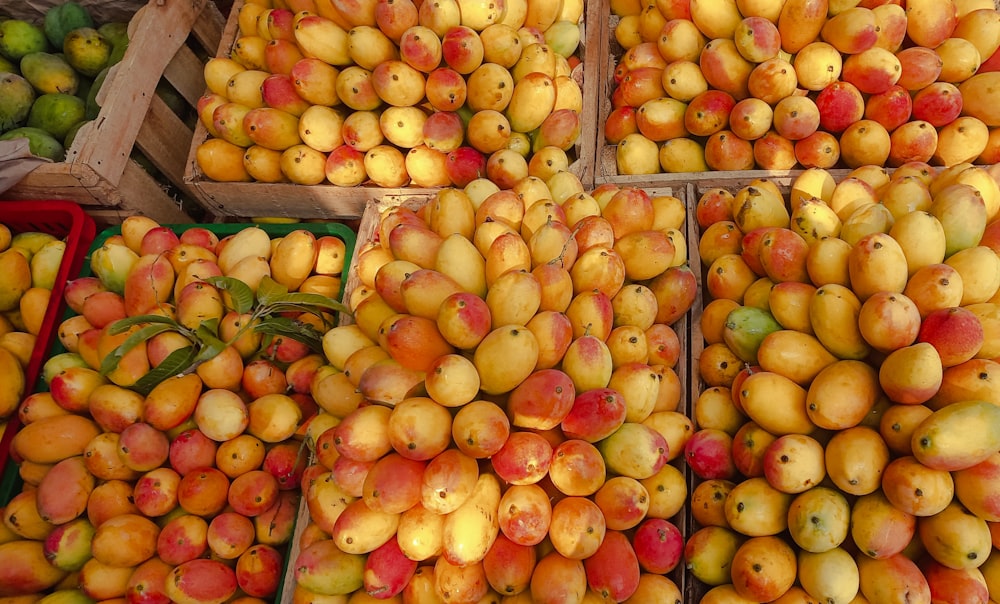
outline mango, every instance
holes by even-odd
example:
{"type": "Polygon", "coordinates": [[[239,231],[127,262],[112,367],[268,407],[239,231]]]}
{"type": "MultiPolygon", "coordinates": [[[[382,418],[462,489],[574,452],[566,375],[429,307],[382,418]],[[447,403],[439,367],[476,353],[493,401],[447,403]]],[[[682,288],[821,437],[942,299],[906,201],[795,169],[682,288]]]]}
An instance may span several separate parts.
{"type": "Polygon", "coordinates": [[[0,418],[8,417],[16,411],[25,392],[26,381],[23,368],[17,357],[11,352],[4,348],[0,348],[0,374],[2,378],[0,388],[0,418]]]}
{"type": "Polygon", "coordinates": [[[54,288],[57,275],[61,265],[66,246],[65,241],[55,240],[47,243],[31,257],[30,266],[32,277],[32,287],[42,288],[50,290],[54,288]]]}
{"type": "Polygon", "coordinates": [[[103,246],[94,251],[91,256],[90,267],[93,273],[101,282],[107,290],[120,294],[124,294],[126,279],[133,266],[139,260],[139,255],[123,244],[117,244],[113,242],[106,242],[103,246]]]}
{"type": "Polygon", "coordinates": [[[918,518],[917,525],[917,533],[928,554],[936,561],[949,568],[958,569],[977,568],[989,557],[992,547],[989,526],[985,520],[974,515],[958,501],[953,501],[942,511],[931,516],[918,518]]]}
{"type": "Polygon", "coordinates": [[[757,362],[764,370],[780,374],[805,387],[825,368],[838,360],[812,335],[789,329],[783,329],[768,334],[761,340],[757,355],[757,362]]]}
{"type": "Polygon", "coordinates": [[[498,511],[501,495],[500,481],[492,474],[480,474],[472,491],[464,502],[455,510],[447,514],[442,530],[443,538],[443,556],[454,564],[469,565],[482,561],[499,534],[498,511]]]}
{"type": "Polygon", "coordinates": [[[723,338],[726,344],[743,360],[748,363],[756,364],[759,349],[764,338],[774,332],[781,330],[781,326],[767,310],[750,306],[742,306],[731,311],[727,317],[723,330],[723,338]]]}
{"type": "Polygon", "coordinates": [[[552,78],[541,72],[531,72],[518,81],[515,85],[513,94],[505,112],[507,118],[513,131],[528,133],[539,127],[552,112],[556,99],[556,89],[553,83],[552,78]]]}
{"type": "Polygon", "coordinates": [[[21,59],[20,72],[40,94],[61,93],[75,95],[80,85],[80,76],[62,56],[44,52],[30,53],[21,59]]]}
{"type": "Polygon", "coordinates": [[[47,464],[56,463],[67,458],[82,454],[89,442],[101,432],[99,426],[92,420],[79,415],[67,414],[40,419],[26,426],[16,433],[11,443],[11,450],[19,457],[36,463],[47,464]]]}
{"type": "Polygon", "coordinates": [[[15,128],[24,125],[36,95],[33,87],[27,79],[15,73],[1,73],[0,78],[0,132],[4,132],[15,128]]]}
{"type": "Polygon", "coordinates": [[[28,139],[30,154],[57,162],[63,161],[65,157],[65,150],[62,143],[48,132],[40,128],[24,126],[10,130],[0,136],[0,140],[11,140],[19,138],[28,139]]]}
{"type": "Polygon", "coordinates": [[[49,563],[45,556],[42,541],[19,540],[0,544],[0,596],[18,596],[42,592],[54,586],[67,576],[67,572],[59,569],[49,563]]]}
{"type": "Polygon", "coordinates": [[[91,550],[91,541],[96,530],[87,518],[81,517],[57,527],[44,541],[44,547],[45,555],[52,565],[59,569],[69,572],[74,572],[80,570],[84,563],[92,557],[91,550]]]}
{"type": "Polygon", "coordinates": [[[108,64],[112,50],[112,44],[93,27],[81,27],[68,32],[63,41],[63,52],[68,63],[77,71],[87,77],[96,77],[108,64]]]}
{"type": "Polygon", "coordinates": [[[275,248],[270,260],[271,276],[279,283],[285,286],[291,291],[298,290],[303,281],[308,278],[315,264],[318,251],[315,236],[309,231],[300,229],[292,232],[282,238],[275,248]]]}
{"type": "Polygon", "coordinates": [[[857,557],[861,593],[868,601],[881,602],[898,602],[903,601],[915,604],[931,604],[931,592],[927,581],[917,564],[901,553],[883,558],[873,559],[863,555],[857,557]]]}
{"type": "Polygon", "coordinates": [[[24,56],[33,52],[40,52],[48,49],[48,42],[42,28],[33,23],[18,19],[8,19],[0,22],[0,55],[16,63],[24,56]]]}
{"type": "Polygon", "coordinates": [[[89,472],[82,455],[67,458],[55,464],[46,474],[38,486],[36,505],[42,518],[54,524],[63,524],[78,518],[86,509],[90,494],[95,486],[95,477],[89,472]]]}
{"type": "Polygon", "coordinates": [[[767,431],[775,435],[792,434],[809,434],[816,429],[807,412],[807,391],[788,378],[776,373],[761,371],[752,374],[741,383],[739,393],[744,411],[749,417],[767,431]]]}
{"type": "Polygon", "coordinates": [[[870,351],[870,347],[861,334],[858,322],[861,305],[861,301],[850,289],[842,285],[830,283],[822,286],[815,291],[809,308],[810,321],[817,339],[835,356],[842,359],[864,359],[870,351]]]}
{"type": "Polygon", "coordinates": [[[979,191],[969,184],[957,183],[946,186],[933,194],[933,201],[929,210],[940,222],[944,230],[946,243],[945,258],[949,257],[957,251],[977,245],[984,234],[988,215],[984,201],[979,191]]]}
{"type": "Polygon", "coordinates": [[[976,74],[961,83],[958,88],[963,100],[962,110],[964,115],[975,117],[979,119],[990,128],[1000,126],[1000,112],[992,100],[1000,89],[1000,72],[993,71],[976,74]]]}
{"type": "Polygon", "coordinates": [[[60,4],[51,7],[45,14],[43,20],[43,28],[45,35],[52,47],[60,51],[63,49],[63,42],[65,37],[70,31],[82,27],[94,27],[93,19],[88,10],[73,0],[69,0],[60,4]]]}
{"type": "Polygon", "coordinates": [[[901,293],[904,289],[908,279],[908,267],[906,257],[900,245],[887,233],[877,232],[861,238],[854,246],[848,258],[848,266],[851,283],[851,288],[859,300],[863,302],[876,292],[885,291],[901,293]]]}
{"type": "Polygon", "coordinates": [[[934,469],[952,471],[966,469],[987,459],[1000,448],[1000,406],[985,401],[971,400],[953,403],[936,411],[917,426],[911,438],[912,454],[923,464],[934,469]]]}
{"type": "Polygon", "coordinates": [[[55,525],[44,520],[40,515],[37,508],[37,489],[26,489],[15,495],[8,503],[3,510],[3,523],[6,530],[26,539],[43,540],[49,536],[55,529],[55,525]]]}
{"type": "Polygon", "coordinates": [[[596,443],[609,471],[638,480],[649,478],[657,473],[667,461],[668,447],[666,440],[658,431],[648,425],[626,421],[611,435],[596,443]]]}
{"type": "Polygon", "coordinates": [[[19,300],[31,286],[31,278],[30,263],[26,257],[16,249],[8,249],[0,254],[0,294],[0,311],[10,311],[18,308],[19,300]]]}

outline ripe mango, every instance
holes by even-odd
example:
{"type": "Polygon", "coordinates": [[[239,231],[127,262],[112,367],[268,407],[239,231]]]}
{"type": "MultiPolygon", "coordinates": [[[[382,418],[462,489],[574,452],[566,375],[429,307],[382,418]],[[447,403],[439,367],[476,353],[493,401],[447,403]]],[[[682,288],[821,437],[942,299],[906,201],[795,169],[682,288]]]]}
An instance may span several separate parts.
{"type": "Polygon", "coordinates": [[[864,339],[858,326],[858,319],[861,303],[857,296],[845,286],[831,283],[818,288],[814,294],[809,309],[810,321],[817,339],[835,356],[844,359],[864,359],[868,354],[871,348],[864,339]]]}
{"type": "Polygon", "coordinates": [[[86,509],[89,497],[96,483],[95,477],[89,472],[82,455],[67,458],[55,464],[45,475],[38,486],[36,505],[42,518],[57,525],[69,522],[80,516],[86,509]]]}
{"type": "Polygon", "coordinates": [[[934,469],[952,471],[965,469],[983,461],[1000,449],[1000,406],[984,401],[972,400],[953,403],[936,411],[917,426],[911,438],[913,454],[922,464],[934,469]]]}
{"type": "Polygon", "coordinates": [[[48,562],[45,556],[42,541],[19,540],[0,544],[0,596],[18,596],[42,592],[54,586],[65,577],[68,573],[55,567],[48,562]]]}
{"type": "Polygon", "coordinates": [[[11,450],[19,457],[36,463],[47,464],[56,463],[69,457],[83,454],[88,443],[101,432],[99,426],[89,418],[72,414],[67,414],[40,419],[26,426],[17,433],[11,443],[11,450]]]}

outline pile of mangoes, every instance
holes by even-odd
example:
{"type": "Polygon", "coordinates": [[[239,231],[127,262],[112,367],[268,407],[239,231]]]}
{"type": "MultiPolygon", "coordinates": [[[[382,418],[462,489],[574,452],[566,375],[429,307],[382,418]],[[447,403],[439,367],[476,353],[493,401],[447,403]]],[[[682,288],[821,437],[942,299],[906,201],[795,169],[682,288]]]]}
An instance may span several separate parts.
{"type": "Polygon", "coordinates": [[[108,22],[98,26],[86,8],[73,1],[69,1],[47,10],[40,24],[21,19],[0,20],[0,141],[27,137],[32,154],[62,162],[78,130],[87,121],[96,118],[100,108],[96,101],[96,95],[110,67],[122,59],[128,44],[127,22],[108,22]]]}

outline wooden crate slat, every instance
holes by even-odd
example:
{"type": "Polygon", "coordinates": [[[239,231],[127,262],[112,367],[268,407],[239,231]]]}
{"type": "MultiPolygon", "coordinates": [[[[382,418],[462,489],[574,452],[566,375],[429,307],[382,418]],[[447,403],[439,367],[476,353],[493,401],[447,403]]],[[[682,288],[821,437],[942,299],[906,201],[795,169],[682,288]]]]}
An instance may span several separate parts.
{"type": "Polygon", "coordinates": [[[174,183],[183,183],[183,176],[186,157],[186,147],[192,138],[192,130],[155,94],[151,101],[149,111],[137,136],[136,143],[139,148],[150,161],[174,183]]]}
{"type": "Polygon", "coordinates": [[[116,209],[123,219],[129,215],[139,214],[147,216],[163,224],[183,224],[193,222],[190,216],[182,210],[177,203],[167,196],[162,187],[147,171],[138,164],[130,160],[123,171],[120,190],[128,193],[121,196],[120,203],[116,209]]]}
{"type": "Polygon", "coordinates": [[[113,67],[99,95],[99,101],[103,99],[99,116],[95,121],[97,131],[92,135],[98,138],[92,144],[84,145],[73,161],[85,163],[111,182],[116,184],[124,170],[134,141],[143,121],[157,83],[167,64],[186,39],[192,25],[205,5],[204,0],[185,2],[150,3],[138,11],[130,24],[133,40],[120,63],[113,67]],[[125,73],[128,77],[113,77],[125,73]]]}
{"type": "Polygon", "coordinates": [[[165,69],[164,74],[165,79],[179,92],[192,107],[196,106],[198,100],[205,90],[204,65],[195,53],[188,47],[182,46],[172,60],[165,69]]]}

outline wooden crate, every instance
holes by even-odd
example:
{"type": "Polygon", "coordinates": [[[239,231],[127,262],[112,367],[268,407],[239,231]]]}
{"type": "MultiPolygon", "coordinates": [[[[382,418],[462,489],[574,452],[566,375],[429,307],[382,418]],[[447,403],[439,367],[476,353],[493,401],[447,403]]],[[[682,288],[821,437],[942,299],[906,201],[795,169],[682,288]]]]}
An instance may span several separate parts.
{"type": "MultiPolygon", "coordinates": [[[[345,301],[349,299],[352,291],[361,285],[357,270],[358,259],[362,252],[370,247],[377,239],[383,213],[401,205],[416,211],[433,198],[432,194],[388,195],[368,201],[365,205],[357,233],[357,241],[346,278],[344,292],[345,301]]],[[[692,381],[696,378],[692,360],[698,358],[692,353],[691,338],[696,305],[673,325],[680,341],[681,353],[675,370],[680,380],[681,398],[677,410],[691,418],[694,400],[689,395],[697,391],[692,381]]],[[[689,259],[692,249],[697,259],[697,223],[694,218],[693,203],[686,203],[692,189],[686,185],[658,185],[640,186],[652,196],[671,195],[680,198],[689,209],[685,227],[685,235],[689,250],[689,259]]],[[[294,560],[298,553],[301,534],[309,521],[309,512],[304,497],[298,512],[295,534],[288,555],[288,561],[279,602],[291,602],[295,586],[294,571],[294,560]]],[[[684,602],[698,602],[703,591],[702,586],[690,580],[682,562],[667,576],[677,584],[684,597],[684,602]]],[[[690,516],[686,506],[671,520],[685,537],[690,533],[690,516]]],[[[681,454],[670,462],[684,477],[689,490],[693,480],[681,454]]],[[[340,318],[340,325],[353,323],[353,318],[345,315],[340,318]]]]}
{"type": "Polygon", "coordinates": [[[130,45],[122,61],[111,70],[98,98],[102,105],[98,118],[81,129],[64,162],[47,164],[36,169],[2,196],[8,199],[69,199],[77,202],[101,223],[119,223],[127,215],[144,214],[162,223],[187,223],[194,222],[182,206],[182,197],[195,198],[198,192],[183,182],[184,166],[193,131],[154,91],[162,79],[180,93],[191,112],[203,91],[203,57],[211,55],[221,37],[224,18],[210,0],[154,0],[138,8],[129,23],[130,45]],[[134,149],[163,176],[159,181],[131,157],[134,149]]]}
{"type": "MultiPolygon", "coordinates": [[[[328,184],[307,186],[284,183],[226,183],[209,180],[200,169],[195,159],[196,147],[209,138],[208,130],[199,122],[190,146],[184,180],[199,193],[198,200],[205,204],[206,210],[217,216],[251,217],[256,216],[276,216],[302,218],[360,218],[365,211],[367,203],[385,196],[432,195],[437,189],[412,187],[398,188],[381,188],[368,183],[355,187],[340,187],[328,184]]],[[[599,23],[602,2],[589,2],[581,27],[581,46],[579,52],[584,63],[574,71],[574,76],[581,85],[583,92],[582,132],[571,154],[573,161],[569,168],[578,177],[587,189],[594,183],[595,140],[591,128],[598,112],[597,77],[602,48],[598,41],[601,28],[587,25],[599,23]]],[[[238,12],[245,1],[235,0],[216,55],[227,58],[239,33],[238,12]]]]}

